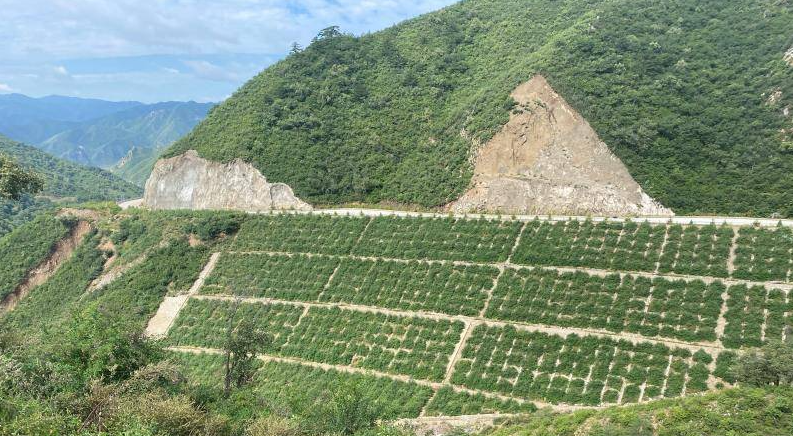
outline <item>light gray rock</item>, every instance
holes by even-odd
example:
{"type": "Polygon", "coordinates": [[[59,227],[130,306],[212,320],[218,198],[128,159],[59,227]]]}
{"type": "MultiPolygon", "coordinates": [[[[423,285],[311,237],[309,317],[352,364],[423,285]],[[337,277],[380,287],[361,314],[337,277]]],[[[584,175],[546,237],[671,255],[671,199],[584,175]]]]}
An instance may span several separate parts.
{"type": "Polygon", "coordinates": [[[254,212],[276,210],[312,210],[311,206],[294,195],[293,191],[288,185],[279,183],[269,183],[263,175],[250,164],[238,159],[229,163],[212,162],[202,158],[193,149],[179,156],[158,160],[146,184],[143,205],[155,210],[181,209],[202,210],[238,210],[254,212]]]}

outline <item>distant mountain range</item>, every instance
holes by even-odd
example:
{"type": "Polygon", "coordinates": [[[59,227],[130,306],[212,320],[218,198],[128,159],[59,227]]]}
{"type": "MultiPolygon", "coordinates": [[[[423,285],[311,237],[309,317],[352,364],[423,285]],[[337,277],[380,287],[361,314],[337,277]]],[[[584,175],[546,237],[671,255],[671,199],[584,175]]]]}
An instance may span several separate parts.
{"type": "MultiPolygon", "coordinates": [[[[12,139],[33,145],[57,157],[85,165],[109,169],[113,168],[134,167],[136,176],[132,181],[142,184],[161,150],[186,134],[207,115],[213,104],[190,102],[169,102],[150,104],[135,102],[112,102],[100,100],[57,96],[33,98],[18,94],[0,95],[0,133],[12,139]],[[133,161],[138,156],[146,156],[143,162],[133,161]],[[137,153],[129,153],[136,148],[137,153]]],[[[121,176],[125,177],[126,171],[119,170],[121,176]]]]}

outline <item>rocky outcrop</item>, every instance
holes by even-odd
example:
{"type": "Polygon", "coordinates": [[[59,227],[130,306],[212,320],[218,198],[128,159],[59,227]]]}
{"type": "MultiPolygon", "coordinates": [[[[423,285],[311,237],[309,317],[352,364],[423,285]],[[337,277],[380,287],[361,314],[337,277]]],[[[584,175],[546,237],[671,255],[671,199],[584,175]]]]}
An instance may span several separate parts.
{"type": "Polygon", "coordinates": [[[587,122],[555,92],[542,76],[537,76],[520,86],[511,94],[518,105],[511,115],[510,120],[498,134],[477,152],[472,187],[459,199],[448,207],[456,213],[479,212],[522,214],[613,215],[672,216],[672,212],[649,197],[631,176],[621,161],[613,155],[587,122]]]}
{"type": "Polygon", "coordinates": [[[793,66],[793,47],[792,47],[785,53],[784,58],[784,60],[788,62],[789,65],[793,66]]]}
{"type": "Polygon", "coordinates": [[[196,151],[190,150],[182,155],[158,161],[146,184],[143,205],[152,209],[233,210],[254,211],[285,210],[310,210],[311,206],[296,197],[288,185],[277,183],[269,183],[259,171],[249,164],[239,159],[229,163],[212,162],[198,156],[196,151]]]}

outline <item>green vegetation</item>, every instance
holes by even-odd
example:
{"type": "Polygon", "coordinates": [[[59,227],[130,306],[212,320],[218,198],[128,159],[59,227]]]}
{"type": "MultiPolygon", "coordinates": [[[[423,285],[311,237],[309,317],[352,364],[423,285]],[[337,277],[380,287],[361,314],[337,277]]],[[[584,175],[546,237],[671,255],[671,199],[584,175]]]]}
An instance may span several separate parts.
{"type": "Polygon", "coordinates": [[[152,170],[160,156],[162,149],[152,149],[146,148],[134,147],[117,163],[107,170],[125,180],[135,185],[143,187],[151,174],[152,170]]]}
{"type": "Polygon", "coordinates": [[[455,219],[437,219],[385,217],[374,218],[353,250],[354,255],[388,257],[406,259],[454,260],[482,262],[501,262],[506,261],[522,226],[521,222],[455,219]]]}
{"type": "Polygon", "coordinates": [[[85,242],[80,245],[69,260],[45,283],[35,288],[25,297],[24,302],[0,320],[0,328],[14,328],[28,330],[55,331],[73,315],[72,310],[78,310],[81,306],[81,301],[91,281],[96,278],[101,271],[107,255],[97,248],[99,244],[99,238],[95,233],[85,237],[85,242]]]}
{"type": "MultiPolygon", "coordinates": [[[[783,430],[791,402],[783,403],[791,378],[789,344],[792,308],[790,297],[771,285],[751,286],[613,273],[604,275],[497,264],[508,257],[524,223],[476,220],[379,218],[374,219],[303,215],[253,215],[225,212],[154,212],[96,208],[99,219],[69,259],[45,283],[33,288],[14,310],[0,317],[0,435],[34,434],[127,435],[262,435],[323,436],[331,434],[409,436],[375,424],[380,419],[485,413],[529,413],[511,431],[529,434],[536,422],[543,422],[549,432],[643,435],[649,422],[676,424],[662,410],[702,414],[710,395],[672,402],[665,399],[696,394],[730,383],[760,385],[764,391],[740,390],[721,393],[718,401],[733,402],[733,415],[720,417],[710,425],[743,425],[749,429],[764,425],[765,409],[783,430]],[[164,341],[144,341],[140,333],[165,296],[184,295],[215,252],[220,259],[198,294],[190,297],[164,341]],[[575,405],[628,404],[660,399],[637,408],[590,411],[561,416],[535,410],[533,401],[575,405]],[[111,255],[120,275],[104,287],[88,289],[111,255]],[[569,334],[565,327],[633,333],[647,338],[569,334]],[[725,335],[717,337],[717,321],[723,301],[727,304],[725,335]],[[684,343],[718,340],[729,350],[693,347],[684,343]],[[207,347],[215,353],[200,355],[164,346],[207,347]],[[752,399],[745,418],[734,416],[744,403],[752,399]],[[423,232],[423,239],[409,237],[408,228],[423,232]],[[654,342],[649,338],[680,340],[680,344],[654,342]],[[242,341],[246,347],[230,347],[229,339],[242,341]]],[[[70,223],[45,215],[0,240],[3,259],[25,259],[40,247],[41,255],[69,231],[70,223]]],[[[684,246],[712,257],[721,241],[733,236],[722,228],[659,226],[684,246]]],[[[633,243],[622,256],[645,256],[633,243]]],[[[693,435],[697,432],[700,415],[689,415],[693,435]]],[[[690,250],[673,246],[674,253],[690,250]]],[[[529,222],[523,236],[534,229],[529,222]]]]}
{"type": "Polygon", "coordinates": [[[793,281],[792,271],[793,267],[793,231],[789,228],[780,227],[774,230],[758,228],[744,228],[740,230],[737,244],[734,276],[738,278],[760,281],[793,281]]]}
{"type": "Polygon", "coordinates": [[[269,216],[257,216],[247,220],[242,226],[233,248],[242,251],[261,251],[330,254],[349,254],[354,244],[368,222],[368,219],[360,218],[336,217],[330,218],[317,215],[287,215],[280,214],[269,216]]]}
{"type": "Polygon", "coordinates": [[[20,168],[13,160],[0,153],[0,197],[17,201],[25,194],[33,195],[41,191],[43,187],[43,181],[34,173],[20,168]]]}
{"type": "Polygon", "coordinates": [[[731,348],[748,347],[760,347],[765,341],[780,340],[784,332],[793,328],[793,300],[787,303],[785,293],[778,289],[767,289],[762,286],[748,287],[744,285],[737,285],[729,288],[729,298],[727,302],[728,309],[725,316],[727,322],[722,340],[724,345],[731,348]]]}
{"type": "Polygon", "coordinates": [[[188,133],[200,120],[204,118],[213,105],[208,103],[184,102],[165,102],[147,105],[139,105],[112,113],[99,118],[87,120],[69,129],[64,130],[36,144],[42,149],[57,157],[90,166],[108,168],[116,164],[130,152],[134,146],[150,150],[156,156],[157,150],[168,146],[188,133]]]}
{"type": "Polygon", "coordinates": [[[525,413],[537,411],[537,407],[531,402],[522,403],[512,400],[504,400],[493,398],[488,398],[481,394],[477,394],[473,395],[462,391],[458,392],[450,387],[442,387],[435,395],[426,408],[426,416],[448,416],[471,415],[493,413],[525,413]]]}
{"type": "Polygon", "coordinates": [[[640,271],[726,277],[733,231],[730,227],[702,226],[654,226],[647,223],[597,222],[572,220],[564,222],[542,222],[537,220],[529,224],[514,255],[514,262],[532,265],[568,266],[630,271],[640,271]]]}
{"type": "Polygon", "coordinates": [[[216,293],[297,301],[316,301],[339,262],[335,258],[320,256],[292,255],[245,254],[223,254],[201,291],[204,295],[216,293]]]}
{"type": "Polygon", "coordinates": [[[21,283],[28,273],[32,269],[40,263],[49,255],[56,243],[67,235],[71,224],[48,215],[42,215],[33,221],[17,229],[6,237],[0,238],[0,285],[0,301],[8,295],[21,283]]]}
{"type": "Polygon", "coordinates": [[[478,316],[484,307],[487,296],[487,291],[493,287],[498,271],[495,267],[465,266],[455,266],[448,264],[417,262],[401,262],[346,259],[340,262],[338,269],[328,287],[318,300],[325,302],[338,302],[413,311],[425,311],[455,315],[478,316]]]}
{"type": "Polygon", "coordinates": [[[500,279],[486,314],[490,318],[529,323],[585,328],[605,329],[610,331],[639,333],[647,337],[659,336],[687,341],[713,341],[717,338],[715,330],[722,303],[721,295],[725,290],[725,286],[718,282],[708,285],[700,281],[688,282],[615,275],[600,277],[580,272],[568,273],[551,270],[507,269],[500,279]]]}
{"type": "MultiPolygon", "coordinates": [[[[53,209],[58,202],[121,200],[141,196],[141,189],[120,179],[107,172],[94,168],[85,167],[55,158],[32,147],[12,141],[0,135],[0,155],[10,156],[22,169],[36,173],[43,180],[43,187],[40,198],[29,195],[22,195],[17,202],[0,198],[0,237],[16,227],[30,220],[41,212],[53,209]]],[[[0,191],[6,190],[0,186],[0,191]]]]}
{"type": "MultiPolygon", "coordinates": [[[[261,364],[253,382],[253,389],[259,397],[267,399],[267,406],[274,409],[287,409],[295,413],[304,414],[306,408],[314,405],[326,392],[335,390],[346,381],[364,387],[364,396],[370,404],[378,409],[382,418],[416,417],[432,394],[432,390],[415,384],[357,374],[347,374],[332,370],[328,371],[296,364],[275,362],[266,362],[261,364]]],[[[205,385],[220,387],[223,361],[221,355],[172,353],[172,358],[176,360],[184,370],[191,382],[199,382],[205,385]]]]}
{"type": "Polygon", "coordinates": [[[43,195],[59,198],[71,198],[77,201],[112,200],[120,200],[132,198],[142,195],[141,189],[105,171],[95,168],[86,167],[56,158],[34,148],[8,139],[0,135],[0,151],[16,160],[21,167],[32,170],[41,175],[44,181],[43,195]]]}
{"type": "Polygon", "coordinates": [[[234,302],[220,301],[190,300],[177,319],[169,336],[169,341],[176,345],[199,346],[220,349],[224,344],[226,330],[233,312],[237,313],[235,320],[252,319],[256,326],[271,336],[273,353],[280,356],[297,358],[312,362],[347,365],[400,375],[408,375],[422,379],[439,381],[443,379],[448,360],[462,332],[462,323],[383,315],[330,308],[310,308],[304,315],[304,309],[296,306],[242,303],[237,310],[234,302]]]}
{"type": "Polygon", "coordinates": [[[565,414],[539,413],[508,421],[502,424],[500,429],[485,434],[492,436],[711,436],[736,434],[758,436],[786,436],[793,432],[793,389],[736,389],[699,396],[694,396],[683,399],[658,401],[647,404],[597,410],[588,410],[565,414]]]}
{"type": "Polygon", "coordinates": [[[704,363],[689,364],[691,353],[683,349],[670,349],[662,345],[647,343],[634,344],[624,341],[572,335],[565,337],[516,330],[512,327],[495,327],[479,326],[474,331],[463,352],[462,359],[456,366],[452,382],[469,388],[495,391],[520,398],[534,399],[554,403],[586,404],[615,403],[626,404],[648,399],[680,396],[684,389],[687,394],[705,391],[709,370],[704,363]]]}
{"type": "Polygon", "coordinates": [[[772,214],[793,215],[790,186],[793,168],[787,132],[791,122],[781,111],[793,101],[793,70],[783,60],[793,29],[789,2],[730,0],[683,1],[468,0],[359,39],[336,32],[321,34],[311,46],[268,68],[216,108],[196,129],[167,152],[172,156],[194,148],[204,157],[225,162],[239,157],[254,163],[269,179],[290,184],[299,196],[316,203],[391,202],[438,206],[458,197],[471,181],[470,153],[474,144],[490,139],[506,122],[513,103],[509,96],[515,87],[540,72],[589,121],[648,194],[680,214],[712,213],[768,216],[772,214]],[[779,101],[768,103],[768,95],[781,90],[779,101]]]}

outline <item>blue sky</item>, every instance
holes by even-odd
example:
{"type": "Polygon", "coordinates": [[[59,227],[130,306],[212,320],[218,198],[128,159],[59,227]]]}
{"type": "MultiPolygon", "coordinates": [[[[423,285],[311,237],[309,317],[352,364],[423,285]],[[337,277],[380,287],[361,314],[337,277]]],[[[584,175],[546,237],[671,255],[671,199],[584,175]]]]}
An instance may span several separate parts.
{"type": "Polygon", "coordinates": [[[54,94],[115,100],[136,100],[146,102],[173,100],[217,101],[224,99],[248,79],[285,55],[293,41],[306,46],[319,29],[338,24],[343,31],[358,34],[379,30],[402,20],[452,4],[456,0],[297,0],[291,1],[257,0],[0,0],[0,93],[18,92],[35,97],[54,94]]]}

